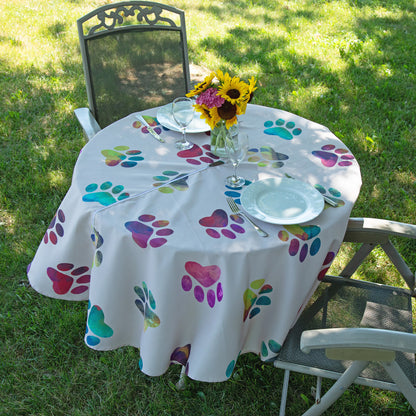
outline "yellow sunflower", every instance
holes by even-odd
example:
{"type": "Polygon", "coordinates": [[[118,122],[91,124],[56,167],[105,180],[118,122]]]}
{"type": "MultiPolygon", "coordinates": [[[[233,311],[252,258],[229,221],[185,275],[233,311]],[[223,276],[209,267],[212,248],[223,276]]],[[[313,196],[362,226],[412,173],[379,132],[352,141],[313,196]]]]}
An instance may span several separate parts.
{"type": "Polygon", "coordinates": [[[225,99],[227,101],[234,105],[238,102],[243,100],[248,93],[248,84],[242,81],[238,77],[234,77],[225,80],[223,84],[218,88],[218,95],[225,99]]]}
{"type": "Polygon", "coordinates": [[[193,90],[192,90],[185,95],[188,97],[192,97],[200,94],[210,87],[213,79],[216,75],[214,71],[211,74],[207,76],[204,80],[195,86],[193,90]]]}
{"type": "Polygon", "coordinates": [[[226,73],[224,74],[221,70],[217,70],[216,75],[217,78],[220,83],[228,82],[231,78],[228,73],[226,73]]]}
{"type": "Polygon", "coordinates": [[[200,117],[201,119],[205,119],[205,121],[210,127],[214,126],[218,122],[216,121],[212,121],[212,117],[210,113],[210,109],[205,105],[204,104],[200,105],[199,104],[195,104],[194,106],[195,110],[201,113],[200,117]]]}
{"type": "Polygon", "coordinates": [[[219,119],[225,120],[226,124],[226,128],[228,129],[233,125],[237,123],[238,106],[234,105],[227,101],[225,101],[223,105],[219,108],[215,108],[214,114],[215,112],[219,119]]]}

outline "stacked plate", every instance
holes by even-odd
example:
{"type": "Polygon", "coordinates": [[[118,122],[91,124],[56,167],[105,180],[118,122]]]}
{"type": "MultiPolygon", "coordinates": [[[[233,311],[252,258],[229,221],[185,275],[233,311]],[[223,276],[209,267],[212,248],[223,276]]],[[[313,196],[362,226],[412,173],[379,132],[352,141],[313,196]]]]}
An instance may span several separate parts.
{"type": "MultiPolygon", "coordinates": [[[[172,115],[172,102],[158,109],[157,115],[157,119],[160,124],[165,127],[171,130],[175,131],[180,132],[180,130],[172,115]]],[[[192,121],[186,129],[186,133],[199,133],[208,131],[210,129],[208,125],[204,120],[200,118],[200,113],[195,111],[194,116],[192,121]]]]}

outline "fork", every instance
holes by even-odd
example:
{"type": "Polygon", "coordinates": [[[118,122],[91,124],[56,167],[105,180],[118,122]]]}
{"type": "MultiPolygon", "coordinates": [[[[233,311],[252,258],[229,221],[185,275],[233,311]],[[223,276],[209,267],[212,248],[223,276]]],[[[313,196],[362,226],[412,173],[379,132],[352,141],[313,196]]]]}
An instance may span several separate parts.
{"type": "Polygon", "coordinates": [[[229,197],[226,197],[227,202],[232,212],[237,215],[242,216],[250,222],[250,223],[255,229],[260,236],[264,237],[268,237],[269,235],[252,221],[243,211],[241,211],[235,202],[233,198],[229,197]]]}

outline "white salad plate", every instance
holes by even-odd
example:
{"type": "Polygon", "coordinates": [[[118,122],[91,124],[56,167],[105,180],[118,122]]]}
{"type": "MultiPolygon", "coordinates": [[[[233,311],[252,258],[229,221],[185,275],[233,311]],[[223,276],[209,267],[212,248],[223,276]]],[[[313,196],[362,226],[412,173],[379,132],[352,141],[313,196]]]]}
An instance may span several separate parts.
{"type": "Polygon", "coordinates": [[[311,220],[319,215],[322,211],[324,207],[324,200],[321,194],[315,188],[308,184],[295,179],[283,178],[269,178],[254,182],[245,188],[241,196],[241,204],[246,212],[256,218],[266,222],[284,225],[304,223],[311,220]]]}
{"type": "MultiPolygon", "coordinates": [[[[173,118],[172,113],[172,102],[158,109],[157,115],[157,119],[160,124],[165,127],[171,130],[179,132],[181,131],[173,118]]],[[[200,118],[200,113],[195,111],[193,119],[186,129],[186,133],[199,133],[208,131],[210,129],[208,125],[204,120],[200,118]]]]}

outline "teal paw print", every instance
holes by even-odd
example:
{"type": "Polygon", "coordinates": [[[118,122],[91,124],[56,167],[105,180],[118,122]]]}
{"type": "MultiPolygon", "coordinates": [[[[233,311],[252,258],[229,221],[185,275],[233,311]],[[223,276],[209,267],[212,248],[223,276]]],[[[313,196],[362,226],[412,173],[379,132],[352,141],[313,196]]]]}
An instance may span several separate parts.
{"type": "Polygon", "coordinates": [[[118,201],[124,200],[130,196],[127,192],[122,192],[125,188],[121,185],[113,186],[111,182],[107,181],[98,186],[98,184],[93,183],[88,185],[85,189],[86,193],[82,198],[83,201],[88,202],[97,202],[104,206],[108,206],[118,201]]]}
{"type": "MultiPolygon", "coordinates": [[[[335,208],[341,207],[345,205],[345,201],[339,198],[342,196],[340,191],[334,188],[329,188],[327,191],[322,185],[318,184],[314,186],[322,195],[324,195],[333,201],[336,202],[337,206],[335,208]]],[[[326,204],[325,205],[324,209],[330,208],[331,206],[326,204]]]]}
{"type": "Polygon", "coordinates": [[[253,163],[257,163],[258,167],[264,167],[269,166],[273,168],[280,168],[284,166],[284,162],[282,161],[289,159],[289,156],[285,154],[277,152],[270,146],[263,146],[259,148],[253,148],[249,149],[248,153],[248,161],[253,163]]]}
{"type": "Polygon", "coordinates": [[[272,286],[268,284],[264,284],[266,279],[259,279],[254,281],[250,285],[250,287],[246,289],[243,296],[244,306],[244,313],[243,322],[245,322],[247,318],[251,319],[255,316],[260,313],[262,306],[271,305],[271,299],[267,294],[271,293],[273,290],[272,286]],[[259,292],[258,293],[254,292],[253,289],[259,292]]]}
{"type": "Polygon", "coordinates": [[[105,149],[101,151],[102,155],[105,156],[105,161],[106,165],[111,167],[119,165],[128,168],[133,167],[137,165],[139,161],[143,161],[145,159],[139,154],[143,153],[139,150],[132,150],[127,146],[117,146],[112,149],[105,149]]]}
{"type": "Polygon", "coordinates": [[[281,348],[281,344],[278,343],[274,340],[270,339],[267,343],[263,340],[261,347],[261,355],[265,360],[266,361],[273,361],[276,357],[276,355],[280,352],[281,348]]]}
{"type": "Polygon", "coordinates": [[[142,287],[138,286],[133,287],[135,292],[140,298],[135,300],[135,304],[142,314],[144,318],[144,331],[146,331],[148,327],[156,328],[160,325],[160,319],[154,311],[156,308],[156,303],[152,293],[147,287],[146,283],[142,281],[142,287]]]}
{"type": "Polygon", "coordinates": [[[97,305],[92,305],[88,301],[88,315],[86,331],[86,338],[85,338],[87,345],[92,346],[96,346],[101,342],[101,338],[110,338],[113,334],[113,329],[104,322],[105,317],[103,310],[97,305]]]}
{"type": "Polygon", "coordinates": [[[250,185],[252,182],[246,179],[245,183],[240,187],[236,188],[231,188],[226,185],[224,186],[226,187],[225,196],[233,198],[236,203],[240,205],[241,205],[241,201],[240,199],[243,188],[244,187],[250,185]]]}
{"type": "Polygon", "coordinates": [[[101,265],[103,259],[103,255],[101,250],[100,249],[104,242],[103,238],[98,231],[94,228],[93,230],[93,234],[91,234],[91,239],[94,244],[96,248],[94,259],[94,265],[98,267],[99,266],[101,265]]]}
{"type": "Polygon", "coordinates": [[[275,135],[285,140],[292,140],[296,136],[300,135],[303,131],[299,128],[294,128],[296,123],[290,121],[285,124],[285,120],[279,119],[274,123],[271,121],[266,121],[264,124],[265,128],[264,133],[270,135],[275,135]]]}
{"type": "Polygon", "coordinates": [[[154,176],[153,179],[158,182],[154,182],[153,186],[158,187],[158,191],[164,193],[171,193],[175,190],[180,191],[186,191],[189,187],[187,183],[188,175],[183,173],[181,174],[176,171],[163,171],[161,176],[154,176]],[[162,186],[165,184],[166,182],[166,186],[162,186]]]}

